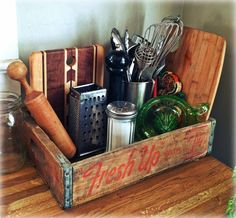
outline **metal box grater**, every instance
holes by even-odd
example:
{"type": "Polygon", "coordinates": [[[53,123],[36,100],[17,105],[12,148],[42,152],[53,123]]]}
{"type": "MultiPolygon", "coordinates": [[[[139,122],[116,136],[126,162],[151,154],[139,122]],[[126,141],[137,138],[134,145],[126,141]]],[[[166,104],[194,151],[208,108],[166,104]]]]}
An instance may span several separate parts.
{"type": "Polygon", "coordinates": [[[107,101],[107,90],[93,83],[89,84],[78,86],[71,89],[69,100],[68,126],[68,131],[70,136],[76,145],[77,147],[77,152],[76,159],[82,159],[86,157],[94,155],[98,153],[104,152],[106,148],[106,137],[107,117],[105,112],[107,101]]]}

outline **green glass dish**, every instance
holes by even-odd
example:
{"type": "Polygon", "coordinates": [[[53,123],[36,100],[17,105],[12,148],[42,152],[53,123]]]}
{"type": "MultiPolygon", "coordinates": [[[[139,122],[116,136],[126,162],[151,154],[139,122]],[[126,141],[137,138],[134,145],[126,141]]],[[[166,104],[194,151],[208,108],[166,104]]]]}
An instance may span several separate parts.
{"type": "Polygon", "coordinates": [[[138,113],[136,121],[136,140],[140,140],[155,136],[163,133],[171,131],[175,129],[190,125],[195,124],[204,120],[206,114],[209,109],[209,105],[207,103],[203,103],[195,106],[190,106],[183,98],[173,95],[166,95],[164,96],[158,96],[149,100],[149,101],[145,103],[138,113]]]}

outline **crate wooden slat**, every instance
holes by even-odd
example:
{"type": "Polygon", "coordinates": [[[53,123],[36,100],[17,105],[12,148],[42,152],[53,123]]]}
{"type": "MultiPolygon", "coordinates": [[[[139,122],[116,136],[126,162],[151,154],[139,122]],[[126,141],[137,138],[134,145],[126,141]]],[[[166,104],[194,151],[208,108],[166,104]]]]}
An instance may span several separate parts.
{"type": "Polygon", "coordinates": [[[176,130],[170,133],[163,134],[149,139],[137,142],[125,148],[102,154],[90,159],[86,159],[80,162],[73,164],[73,179],[78,182],[73,184],[73,203],[77,205],[107,194],[126,186],[137,182],[151,175],[169,168],[206,155],[208,151],[209,137],[211,130],[211,122],[207,122],[185,128],[176,130]]]}
{"type": "MultiPolygon", "coordinates": [[[[210,110],[205,122],[190,126],[134,143],[124,148],[102,154],[80,161],[72,163],[59,151],[56,146],[38,126],[30,119],[26,120],[25,125],[29,136],[28,145],[28,149],[33,160],[41,175],[49,186],[53,194],[61,207],[65,208],[72,207],[110,193],[114,191],[130,185],[159,172],[178,165],[204,156],[211,151],[215,122],[216,121],[209,119],[210,110]]],[[[209,103],[211,109],[213,104],[221,73],[225,53],[226,43],[223,37],[218,36],[214,34],[191,28],[185,26],[183,36],[180,46],[176,52],[168,56],[166,64],[168,69],[178,74],[183,84],[183,90],[188,97],[187,100],[191,105],[195,105],[199,103],[209,103]]]]}
{"type": "MultiPolygon", "coordinates": [[[[34,163],[37,169],[44,181],[44,182],[48,184],[53,194],[55,193],[57,199],[62,199],[62,202],[65,202],[65,189],[64,191],[65,185],[64,180],[65,174],[63,166],[70,164],[70,163],[64,156],[54,143],[53,143],[42,129],[31,119],[26,123],[26,127],[28,138],[28,151],[30,156],[34,161],[34,163]],[[61,155],[64,161],[63,162],[60,158],[61,155]]],[[[61,205],[62,207],[65,205],[61,205]]]]}

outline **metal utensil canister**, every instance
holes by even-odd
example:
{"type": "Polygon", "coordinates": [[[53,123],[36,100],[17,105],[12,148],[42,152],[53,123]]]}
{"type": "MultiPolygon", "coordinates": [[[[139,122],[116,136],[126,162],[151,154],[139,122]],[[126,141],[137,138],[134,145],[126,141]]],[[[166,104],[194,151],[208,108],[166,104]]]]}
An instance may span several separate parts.
{"type": "Polygon", "coordinates": [[[131,143],[134,141],[135,126],[136,122],[137,110],[135,104],[129,102],[123,101],[115,101],[110,103],[107,107],[106,112],[108,116],[107,129],[107,151],[110,151],[120,147],[122,147],[131,143]]]}
{"type": "Polygon", "coordinates": [[[151,81],[141,82],[123,82],[124,84],[124,101],[127,101],[132,103],[136,105],[138,111],[142,106],[145,102],[146,102],[152,97],[153,93],[154,83],[156,81],[152,80],[151,81]]]}

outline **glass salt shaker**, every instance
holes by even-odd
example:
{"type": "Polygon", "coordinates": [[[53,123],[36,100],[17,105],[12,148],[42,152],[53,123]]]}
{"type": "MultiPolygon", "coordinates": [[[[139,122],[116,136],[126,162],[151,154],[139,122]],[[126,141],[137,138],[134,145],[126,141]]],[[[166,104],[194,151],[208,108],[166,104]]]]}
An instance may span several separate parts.
{"type": "Polygon", "coordinates": [[[134,141],[135,125],[136,121],[137,111],[135,104],[129,102],[123,101],[114,101],[107,105],[107,107],[106,112],[108,116],[107,135],[107,151],[110,151],[120,147],[122,147],[131,143],[134,141]]]}
{"type": "Polygon", "coordinates": [[[21,99],[18,95],[12,92],[7,92],[2,91],[0,94],[0,162],[1,160],[0,167],[0,174],[10,173],[16,171],[21,168],[24,164],[25,160],[25,155],[26,151],[23,144],[24,140],[23,139],[24,134],[23,131],[23,115],[21,99]]]}

